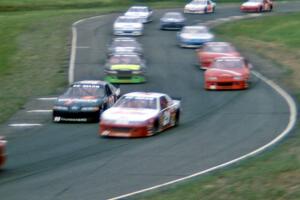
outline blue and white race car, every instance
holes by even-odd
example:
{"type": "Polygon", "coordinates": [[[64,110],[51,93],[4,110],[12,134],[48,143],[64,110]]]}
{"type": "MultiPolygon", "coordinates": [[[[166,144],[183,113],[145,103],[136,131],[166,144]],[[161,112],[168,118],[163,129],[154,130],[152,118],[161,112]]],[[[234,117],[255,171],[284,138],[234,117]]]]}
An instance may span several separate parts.
{"type": "Polygon", "coordinates": [[[203,26],[197,25],[195,26],[184,26],[183,28],[177,35],[179,42],[179,46],[183,47],[192,48],[196,48],[204,44],[204,43],[213,41],[214,37],[214,36],[209,30],[206,26],[203,26]]]}

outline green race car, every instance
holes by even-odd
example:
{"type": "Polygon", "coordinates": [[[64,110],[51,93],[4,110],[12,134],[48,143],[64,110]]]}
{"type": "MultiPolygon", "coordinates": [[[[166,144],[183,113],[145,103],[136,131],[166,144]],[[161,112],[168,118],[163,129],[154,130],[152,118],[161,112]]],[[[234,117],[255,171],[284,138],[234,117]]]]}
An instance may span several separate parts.
{"type": "Polygon", "coordinates": [[[111,83],[141,83],[146,81],[145,74],[146,67],[145,65],[145,61],[139,56],[135,54],[131,54],[125,55],[121,54],[117,54],[110,57],[109,57],[106,63],[105,68],[105,80],[111,83]]]}

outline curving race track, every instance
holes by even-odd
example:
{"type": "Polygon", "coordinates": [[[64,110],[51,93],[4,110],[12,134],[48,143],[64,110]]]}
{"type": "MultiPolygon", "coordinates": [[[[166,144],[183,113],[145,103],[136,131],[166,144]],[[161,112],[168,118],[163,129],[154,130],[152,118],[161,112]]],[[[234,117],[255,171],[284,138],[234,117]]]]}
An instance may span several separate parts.
{"type": "MultiPolygon", "coordinates": [[[[290,119],[290,109],[285,99],[276,91],[263,81],[253,76],[253,84],[251,89],[242,91],[210,92],[203,90],[203,72],[195,67],[195,55],[194,50],[177,48],[176,43],[176,32],[158,30],[158,20],[164,11],[157,11],[153,22],[146,25],[145,35],[139,38],[144,47],[148,68],[148,83],[137,85],[122,85],[120,90],[124,93],[131,91],[152,91],[165,92],[173,96],[182,96],[183,112],[180,126],[153,137],[141,139],[106,139],[97,137],[97,124],[57,124],[51,123],[49,114],[21,113],[20,116],[31,115],[25,119],[32,124],[36,121],[43,122],[40,126],[31,128],[2,127],[9,140],[9,160],[4,169],[0,173],[0,196],[6,200],[19,199],[42,200],[59,199],[65,200],[70,199],[107,199],[185,177],[195,173],[221,164],[242,156],[263,146],[271,141],[284,131],[290,119]]],[[[93,79],[103,78],[103,71],[100,65],[104,64],[106,45],[111,38],[111,29],[112,23],[117,15],[113,14],[84,20],[75,24],[77,37],[74,61],[74,80],[93,79]]],[[[242,15],[236,7],[219,7],[216,14],[208,15],[188,15],[188,22],[192,24],[214,19],[237,15],[242,15]]],[[[30,103],[26,106],[32,109],[51,108],[51,102],[44,103],[30,103]]],[[[290,11],[288,4],[283,4],[279,11],[290,11]]],[[[21,122],[23,117],[15,117],[9,122],[21,122]]]]}

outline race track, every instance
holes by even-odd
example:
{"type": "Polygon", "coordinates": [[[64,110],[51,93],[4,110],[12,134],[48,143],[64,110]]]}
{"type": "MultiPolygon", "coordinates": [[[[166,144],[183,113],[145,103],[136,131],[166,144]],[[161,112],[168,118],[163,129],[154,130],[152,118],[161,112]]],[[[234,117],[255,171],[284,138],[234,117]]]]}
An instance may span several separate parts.
{"type": "MultiPolygon", "coordinates": [[[[41,200],[68,200],[83,199],[87,200],[106,199],[132,192],[183,177],[212,167],[244,155],[268,143],[284,130],[289,122],[290,112],[285,99],[263,81],[253,76],[251,89],[240,91],[227,91],[223,92],[205,91],[203,87],[203,72],[196,67],[195,51],[191,49],[182,49],[177,46],[176,37],[176,31],[159,31],[159,19],[165,11],[155,11],[153,22],[146,25],[145,35],[137,38],[143,45],[148,67],[148,82],[144,84],[126,85],[121,86],[122,93],[133,91],[147,91],[164,92],[176,97],[181,97],[183,111],[180,126],[152,137],[140,139],[119,139],[99,138],[97,134],[98,130],[97,124],[61,124],[52,123],[50,113],[29,118],[31,121],[44,119],[43,125],[32,128],[1,128],[9,134],[8,162],[0,173],[0,196],[8,200],[20,199],[41,200]]],[[[112,23],[117,15],[112,14],[97,18],[89,19],[76,24],[77,32],[77,42],[74,77],[75,80],[93,79],[103,79],[103,64],[105,60],[106,44],[112,39],[112,23]]],[[[242,15],[237,6],[217,8],[217,13],[206,15],[187,15],[189,25],[208,20],[238,15],[242,15]]],[[[51,102],[37,104],[33,103],[27,106],[33,108],[47,106],[51,109],[51,102]]],[[[285,4],[276,11],[288,11],[296,8],[285,4]]],[[[21,117],[15,117],[9,122],[20,121],[21,117]]]]}

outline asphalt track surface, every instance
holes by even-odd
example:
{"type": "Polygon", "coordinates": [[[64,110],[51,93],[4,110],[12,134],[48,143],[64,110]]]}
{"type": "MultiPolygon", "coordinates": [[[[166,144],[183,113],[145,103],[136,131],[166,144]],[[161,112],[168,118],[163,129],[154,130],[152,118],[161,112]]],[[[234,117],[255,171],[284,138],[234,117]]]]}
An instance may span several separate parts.
{"type": "MultiPolygon", "coordinates": [[[[154,16],[154,21],[146,25],[145,35],[137,38],[143,44],[148,67],[148,82],[144,84],[126,85],[121,86],[122,93],[133,91],[146,91],[165,92],[173,96],[182,97],[182,118],[179,126],[152,137],[139,139],[121,139],[99,138],[97,134],[98,130],[97,124],[85,124],[77,123],[59,124],[50,122],[50,114],[34,117],[37,119],[44,118],[46,122],[43,126],[32,128],[15,129],[8,131],[9,146],[8,150],[9,159],[4,169],[0,172],[0,196],[6,200],[31,199],[29,200],[106,199],[132,192],[183,177],[210,168],[248,153],[260,147],[269,142],[285,129],[289,119],[289,107],[283,98],[269,86],[258,78],[253,77],[253,82],[250,90],[217,92],[203,90],[203,72],[195,66],[195,50],[178,48],[175,31],[160,31],[158,21],[164,11],[155,11],[154,16]]],[[[94,79],[103,79],[103,64],[105,60],[106,44],[112,39],[112,23],[117,15],[112,14],[99,18],[87,20],[77,25],[78,34],[77,55],[75,62],[75,80],[94,79]]],[[[239,12],[238,7],[228,7],[218,8],[216,14],[202,15],[187,15],[189,24],[194,24],[202,21],[243,14],[239,12]]],[[[283,4],[277,11],[292,11],[296,7],[283,4]]],[[[33,108],[39,104],[29,105],[33,108]]]]}

